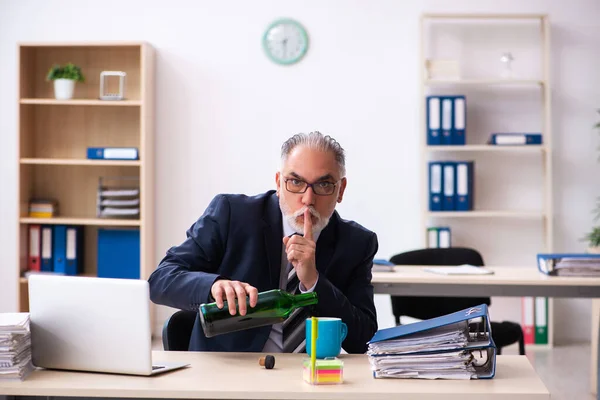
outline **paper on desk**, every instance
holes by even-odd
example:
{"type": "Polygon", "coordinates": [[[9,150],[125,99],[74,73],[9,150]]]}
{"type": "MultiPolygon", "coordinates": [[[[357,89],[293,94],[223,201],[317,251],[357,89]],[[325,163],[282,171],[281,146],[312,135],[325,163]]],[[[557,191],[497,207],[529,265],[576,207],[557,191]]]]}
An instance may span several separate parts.
{"type": "Polygon", "coordinates": [[[468,340],[468,325],[466,321],[461,322],[439,327],[428,331],[418,332],[405,337],[378,342],[370,343],[367,354],[371,355],[394,354],[404,354],[435,349],[436,351],[443,350],[449,350],[466,347],[468,340]]]}
{"type": "Polygon", "coordinates": [[[29,313],[0,313],[0,332],[24,332],[29,330],[29,313]]]}
{"type": "Polygon", "coordinates": [[[494,272],[490,270],[483,267],[479,267],[467,264],[457,266],[431,267],[424,268],[424,271],[438,274],[447,275],[485,275],[494,274],[494,272]]]}
{"type": "Polygon", "coordinates": [[[376,377],[386,377],[391,378],[395,377],[435,379],[443,378],[448,379],[471,379],[475,372],[474,368],[470,362],[472,358],[471,354],[465,351],[457,351],[448,353],[434,354],[426,354],[378,357],[371,357],[369,360],[376,377]]]}

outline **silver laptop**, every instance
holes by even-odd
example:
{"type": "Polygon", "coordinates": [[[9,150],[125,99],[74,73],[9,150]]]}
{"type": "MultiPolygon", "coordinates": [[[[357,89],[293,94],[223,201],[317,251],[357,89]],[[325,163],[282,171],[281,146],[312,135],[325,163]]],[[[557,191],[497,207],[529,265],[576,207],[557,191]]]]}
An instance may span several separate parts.
{"type": "Polygon", "coordinates": [[[140,280],[44,275],[30,275],[29,280],[29,299],[31,326],[32,358],[34,366],[45,368],[141,375],[152,375],[184,367],[190,364],[180,364],[152,362],[150,307],[148,282],[140,280]]]}

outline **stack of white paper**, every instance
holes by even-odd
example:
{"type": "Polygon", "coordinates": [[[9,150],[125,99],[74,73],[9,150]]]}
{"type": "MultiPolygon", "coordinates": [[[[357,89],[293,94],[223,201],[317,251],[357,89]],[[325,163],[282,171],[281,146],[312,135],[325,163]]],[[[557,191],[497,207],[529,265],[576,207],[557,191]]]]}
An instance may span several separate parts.
{"type": "Polygon", "coordinates": [[[18,379],[23,380],[33,370],[33,366],[31,362],[31,344],[28,313],[0,313],[0,379],[18,379]]]}
{"type": "Polygon", "coordinates": [[[393,339],[369,344],[368,353],[370,362],[376,377],[393,377],[437,379],[441,378],[452,379],[471,379],[475,371],[471,364],[472,358],[471,352],[456,350],[466,348],[469,341],[469,330],[467,320],[457,323],[435,328],[434,330],[414,333],[409,336],[397,339],[393,339]],[[435,348],[437,353],[418,353],[427,351],[435,348]]]}
{"type": "Polygon", "coordinates": [[[595,277],[600,276],[600,258],[595,257],[585,258],[581,257],[577,258],[564,257],[558,261],[554,267],[558,276],[586,276],[595,277]]]}

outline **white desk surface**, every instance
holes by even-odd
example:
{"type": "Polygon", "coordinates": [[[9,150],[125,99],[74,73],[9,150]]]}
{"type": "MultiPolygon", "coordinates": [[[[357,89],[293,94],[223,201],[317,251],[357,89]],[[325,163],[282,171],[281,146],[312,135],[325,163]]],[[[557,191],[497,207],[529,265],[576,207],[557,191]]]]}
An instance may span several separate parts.
{"type": "Polygon", "coordinates": [[[576,298],[600,298],[600,278],[580,277],[566,277],[548,276],[538,271],[535,266],[519,267],[489,266],[484,267],[495,272],[488,275],[445,275],[424,271],[428,267],[442,267],[432,266],[414,265],[416,266],[396,266],[393,272],[373,272],[372,283],[375,293],[406,296],[456,296],[460,297],[521,296],[561,297],[576,298]]]}
{"type": "Polygon", "coordinates": [[[494,271],[494,274],[482,275],[443,275],[425,271],[424,269],[433,267],[442,268],[444,266],[430,266],[417,265],[413,266],[398,266],[394,268],[394,272],[373,272],[372,283],[416,283],[420,284],[427,283],[446,284],[450,285],[461,284],[474,284],[481,283],[487,285],[519,285],[528,286],[532,285],[541,286],[600,286],[600,278],[580,277],[567,277],[549,276],[539,272],[534,265],[521,267],[495,266],[491,267],[485,266],[486,269],[494,271]]]}
{"type": "Polygon", "coordinates": [[[249,399],[374,399],[431,400],[435,399],[456,400],[493,400],[502,399],[519,400],[526,399],[533,400],[550,399],[550,394],[525,356],[497,356],[496,378],[489,380],[455,381],[443,380],[373,379],[366,355],[343,355],[344,367],[344,384],[311,386],[302,380],[302,359],[307,355],[295,354],[277,354],[275,368],[268,370],[258,365],[259,353],[157,352],[152,354],[155,361],[188,362],[191,367],[149,377],[143,377],[93,373],[41,370],[34,371],[25,381],[0,381],[0,395],[147,398],[249,399]]]}

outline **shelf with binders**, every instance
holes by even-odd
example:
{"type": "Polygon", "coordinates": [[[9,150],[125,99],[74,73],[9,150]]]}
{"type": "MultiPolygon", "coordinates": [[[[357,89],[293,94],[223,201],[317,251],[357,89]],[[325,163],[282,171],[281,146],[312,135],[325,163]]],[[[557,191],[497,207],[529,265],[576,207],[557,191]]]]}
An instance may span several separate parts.
{"type": "Polygon", "coordinates": [[[103,176],[132,176],[140,178],[140,168],[133,166],[99,166],[92,168],[77,168],[70,165],[20,165],[21,184],[20,189],[20,223],[27,223],[39,222],[39,218],[31,218],[29,211],[29,202],[34,199],[51,199],[56,201],[58,212],[49,219],[49,224],[68,223],[101,226],[107,225],[114,226],[135,226],[140,225],[139,216],[131,219],[121,218],[97,218],[97,192],[99,179],[103,176]]]}
{"type": "Polygon", "coordinates": [[[539,105],[542,99],[542,94],[538,92],[524,93],[509,91],[467,89],[451,87],[447,89],[429,91],[423,100],[424,119],[423,142],[424,152],[491,152],[505,154],[521,152],[544,154],[548,148],[547,132],[539,105]]]}
{"type": "MultiPolygon", "coordinates": [[[[19,310],[27,310],[27,279],[23,274],[28,268],[29,229],[38,226],[53,231],[76,226],[83,234],[84,239],[82,244],[83,266],[77,275],[99,276],[99,250],[102,236],[111,232],[121,239],[117,233],[122,232],[136,236],[127,246],[114,251],[104,251],[104,255],[129,253],[138,261],[130,264],[134,273],[129,276],[146,279],[156,265],[151,250],[154,243],[154,217],[153,213],[154,147],[153,131],[154,109],[154,51],[151,45],[143,42],[58,42],[54,43],[21,43],[18,50],[19,58],[18,74],[19,96],[17,103],[19,118],[18,134],[19,138],[18,176],[19,210],[16,216],[19,259],[19,277],[16,282],[20,295],[19,310]],[[98,215],[98,182],[103,176],[120,177],[135,177],[138,181],[137,211],[135,215],[98,215]],[[81,68],[86,82],[76,82],[73,99],[59,100],[55,99],[54,83],[46,80],[49,69],[56,64],[62,65],[72,63],[81,68]],[[101,79],[103,71],[118,71],[126,73],[101,79]],[[53,200],[58,206],[48,214],[43,207],[52,202],[47,200],[53,200]],[[112,93],[120,93],[104,100],[99,97],[112,93]],[[31,200],[42,200],[30,205],[31,200]]],[[[119,265],[113,259],[108,265],[119,265]]]]}
{"type": "MultiPolygon", "coordinates": [[[[28,276],[36,273],[84,276],[94,277],[99,276],[98,270],[99,232],[103,229],[113,229],[109,227],[85,226],[80,225],[75,221],[64,220],[61,224],[49,224],[43,221],[21,226],[20,232],[21,240],[25,247],[21,249],[19,269],[20,273],[19,282],[19,309],[23,312],[28,312],[28,276]],[[37,238],[32,240],[32,236],[37,238]]],[[[139,264],[134,267],[139,271],[139,264]]]]}
{"type": "Polygon", "coordinates": [[[429,201],[424,217],[428,219],[435,218],[454,218],[467,219],[480,218],[513,219],[548,221],[552,215],[545,209],[544,196],[545,184],[543,178],[543,164],[540,160],[528,157],[508,162],[503,157],[491,158],[483,154],[477,154],[466,161],[460,154],[451,156],[444,153],[442,158],[432,158],[427,163],[425,197],[429,201]]]}
{"type": "MultiPolygon", "coordinates": [[[[87,160],[87,148],[101,147],[126,147],[140,149],[141,145],[141,124],[139,108],[80,107],[58,106],[20,105],[20,164],[105,165],[110,162],[106,160],[87,160]]],[[[112,165],[140,165],[140,158],[136,160],[111,160],[112,165]]]]}
{"type": "Polygon", "coordinates": [[[25,43],[20,46],[20,54],[21,104],[44,104],[61,105],[66,104],[81,105],[138,106],[142,97],[141,83],[142,75],[142,43],[94,43],[78,45],[66,44],[55,44],[25,43]],[[63,65],[67,63],[72,63],[80,67],[85,78],[85,82],[76,84],[73,100],[55,101],[52,82],[45,81],[48,71],[54,64],[63,65]],[[124,102],[99,100],[100,88],[100,75],[101,71],[122,71],[126,73],[126,89],[124,102]]]}
{"type": "MultiPolygon", "coordinates": [[[[448,226],[452,233],[452,246],[476,248],[482,255],[486,265],[527,265],[534,268],[536,261],[532,256],[541,251],[552,251],[553,244],[551,82],[549,71],[550,27],[547,15],[424,14],[421,22],[420,53],[421,73],[421,154],[423,161],[421,173],[423,210],[421,221],[423,240],[427,244],[427,226],[448,226]],[[475,166],[471,196],[472,206],[459,212],[451,207],[432,212],[429,207],[430,195],[429,162],[455,163],[463,161],[474,161],[475,166]],[[427,96],[436,96],[440,99],[435,108],[441,111],[431,119],[427,96]],[[428,136],[432,123],[441,133],[432,141],[428,136]],[[464,96],[464,107],[454,107],[454,101],[464,96]],[[465,131],[456,136],[453,131],[457,128],[465,131]],[[515,133],[525,142],[516,143],[515,133]],[[450,99],[444,111],[441,102],[450,99]],[[449,133],[444,136],[441,132],[444,127],[449,133]],[[461,111],[456,119],[455,109],[461,111]]],[[[493,298],[496,312],[505,313],[497,318],[519,321],[520,298],[493,298]]],[[[548,326],[552,325],[552,301],[548,305],[548,326]]],[[[548,329],[547,342],[553,344],[552,330],[548,329]]],[[[458,197],[458,186],[453,186],[449,193],[458,197]]],[[[438,193],[443,197],[443,187],[438,193]]]]}

